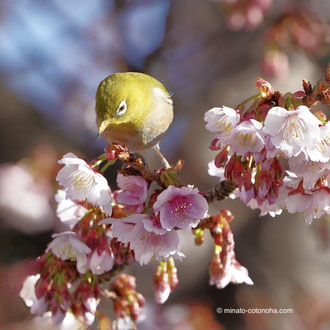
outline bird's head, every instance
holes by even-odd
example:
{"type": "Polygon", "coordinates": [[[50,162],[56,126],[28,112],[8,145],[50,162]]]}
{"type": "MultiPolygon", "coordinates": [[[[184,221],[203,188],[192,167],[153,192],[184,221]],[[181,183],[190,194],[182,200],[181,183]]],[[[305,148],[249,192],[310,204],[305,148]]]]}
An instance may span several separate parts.
{"type": "Polygon", "coordinates": [[[123,127],[123,124],[128,126],[135,127],[142,124],[144,119],[154,106],[154,89],[160,89],[164,94],[168,95],[163,85],[155,79],[145,74],[129,72],[127,73],[120,73],[114,74],[106,78],[99,84],[96,95],[96,108],[98,132],[100,136],[106,129],[120,125],[123,127]]]}

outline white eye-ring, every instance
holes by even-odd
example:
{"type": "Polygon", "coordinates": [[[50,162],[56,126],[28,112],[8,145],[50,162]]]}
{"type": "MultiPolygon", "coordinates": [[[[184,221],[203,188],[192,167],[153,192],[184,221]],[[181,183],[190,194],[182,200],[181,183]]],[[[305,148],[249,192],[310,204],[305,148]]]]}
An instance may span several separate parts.
{"type": "Polygon", "coordinates": [[[127,109],[127,105],[125,100],[123,100],[119,105],[117,109],[116,114],[117,116],[121,116],[125,114],[127,109]]]}

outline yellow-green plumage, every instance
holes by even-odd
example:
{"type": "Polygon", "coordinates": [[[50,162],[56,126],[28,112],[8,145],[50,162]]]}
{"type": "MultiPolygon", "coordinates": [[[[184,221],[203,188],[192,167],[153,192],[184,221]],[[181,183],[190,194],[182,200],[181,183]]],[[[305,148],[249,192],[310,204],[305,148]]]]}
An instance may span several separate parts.
{"type": "Polygon", "coordinates": [[[102,81],[98,87],[96,95],[96,109],[98,130],[108,143],[112,142],[116,142],[124,144],[132,151],[139,151],[151,148],[157,144],[170,125],[173,119],[173,108],[170,96],[163,85],[157,80],[145,74],[128,72],[113,74],[102,81]],[[118,110],[123,101],[126,105],[126,112],[122,115],[118,115],[118,110]]]}

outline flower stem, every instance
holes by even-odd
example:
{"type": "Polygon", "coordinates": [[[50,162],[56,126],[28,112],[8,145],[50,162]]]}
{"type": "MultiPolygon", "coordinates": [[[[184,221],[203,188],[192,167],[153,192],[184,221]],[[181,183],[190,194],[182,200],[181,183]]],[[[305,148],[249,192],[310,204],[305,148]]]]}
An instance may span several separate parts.
{"type": "Polygon", "coordinates": [[[104,173],[109,167],[115,163],[116,159],[112,160],[111,160],[106,163],[99,171],[100,173],[104,173]]]}

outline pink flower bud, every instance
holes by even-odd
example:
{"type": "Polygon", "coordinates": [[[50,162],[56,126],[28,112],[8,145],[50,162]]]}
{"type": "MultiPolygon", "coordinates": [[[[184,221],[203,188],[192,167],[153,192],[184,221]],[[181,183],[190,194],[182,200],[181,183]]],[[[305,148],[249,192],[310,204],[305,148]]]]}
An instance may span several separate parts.
{"type": "Polygon", "coordinates": [[[258,78],[256,82],[256,86],[259,91],[261,92],[261,96],[265,98],[268,98],[274,94],[274,90],[270,83],[261,78],[258,78]]]}

